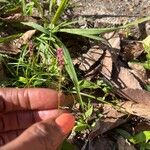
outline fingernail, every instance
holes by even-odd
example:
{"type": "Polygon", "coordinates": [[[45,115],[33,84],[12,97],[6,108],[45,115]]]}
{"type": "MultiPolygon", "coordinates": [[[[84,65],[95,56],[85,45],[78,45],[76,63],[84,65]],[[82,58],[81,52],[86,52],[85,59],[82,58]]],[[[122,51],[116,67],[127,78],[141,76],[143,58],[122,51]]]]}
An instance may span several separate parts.
{"type": "Polygon", "coordinates": [[[60,128],[62,132],[62,133],[66,135],[67,134],[71,131],[74,126],[75,122],[75,120],[74,116],[68,113],[64,113],[58,117],[55,121],[56,123],[60,128]]]}

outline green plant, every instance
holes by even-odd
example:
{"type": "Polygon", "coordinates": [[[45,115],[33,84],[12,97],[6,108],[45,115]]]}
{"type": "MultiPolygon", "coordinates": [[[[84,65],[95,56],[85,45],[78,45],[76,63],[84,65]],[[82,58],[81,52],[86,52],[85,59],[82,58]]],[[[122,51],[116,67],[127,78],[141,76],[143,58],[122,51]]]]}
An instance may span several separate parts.
{"type": "Polygon", "coordinates": [[[132,135],[126,131],[121,129],[118,129],[116,130],[117,132],[118,133],[126,139],[133,144],[138,144],[140,146],[140,150],[149,150],[150,148],[150,131],[142,131],[134,135],[132,135]]]}
{"type": "Polygon", "coordinates": [[[144,49],[146,53],[146,59],[148,59],[144,62],[144,66],[146,69],[150,69],[150,36],[147,37],[142,41],[144,49]]]}

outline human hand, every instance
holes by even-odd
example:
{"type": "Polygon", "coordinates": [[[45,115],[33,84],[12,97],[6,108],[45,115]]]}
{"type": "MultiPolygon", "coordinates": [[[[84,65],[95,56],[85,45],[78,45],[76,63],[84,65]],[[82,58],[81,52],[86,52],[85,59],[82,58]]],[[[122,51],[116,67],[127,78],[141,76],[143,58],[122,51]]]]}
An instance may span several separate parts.
{"type": "Polygon", "coordinates": [[[64,95],[58,96],[58,92],[48,89],[29,88],[25,89],[5,88],[0,88],[0,146],[0,150],[54,150],[58,149],[60,145],[72,129],[74,125],[74,117],[70,114],[62,110],[58,109],[58,101],[60,101],[60,106],[66,106],[70,104],[72,100],[66,99],[64,95]]]}

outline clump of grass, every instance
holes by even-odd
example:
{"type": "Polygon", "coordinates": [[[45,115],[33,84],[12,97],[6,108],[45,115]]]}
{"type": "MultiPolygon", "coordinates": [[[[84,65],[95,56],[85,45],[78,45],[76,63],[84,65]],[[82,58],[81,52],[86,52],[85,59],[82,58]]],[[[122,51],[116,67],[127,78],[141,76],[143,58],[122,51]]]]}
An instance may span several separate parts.
{"type": "MultiPolygon", "coordinates": [[[[30,48],[30,43],[26,44],[21,47],[21,51],[20,55],[8,60],[5,64],[8,69],[10,76],[12,80],[10,84],[6,84],[7,86],[11,85],[19,87],[48,87],[57,89],[61,91],[61,87],[67,91],[71,93],[75,93],[78,97],[76,99],[80,106],[79,110],[81,110],[81,115],[74,130],[79,131],[91,128],[94,124],[89,125],[88,120],[94,112],[94,108],[92,105],[92,100],[95,99],[99,102],[104,103],[108,103],[105,99],[106,95],[110,93],[110,87],[104,84],[105,83],[100,84],[100,83],[85,82],[82,85],[79,81],[73,62],[68,49],[65,44],[61,40],[61,38],[58,33],[74,34],[80,36],[95,40],[106,42],[102,37],[102,34],[108,32],[116,30],[120,28],[127,28],[150,19],[150,17],[145,18],[126,25],[121,27],[103,28],[81,29],[75,28],[73,25],[77,22],[71,22],[67,21],[61,22],[61,16],[63,13],[69,2],[69,0],[62,0],[59,6],[55,0],[51,0],[47,1],[48,9],[49,10],[45,10],[44,4],[42,4],[40,0],[35,0],[28,2],[24,0],[18,0],[14,1],[5,1],[6,6],[4,14],[14,12],[20,9],[23,16],[32,16],[34,8],[38,11],[40,20],[39,23],[31,22],[20,22],[19,25],[25,27],[23,31],[18,31],[19,34],[25,30],[33,28],[37,31],[36,35],[32,39],[33,46],[30,48]],[[65,63],[65,67],[60,71],[58,67],[58,64],[56,52],[59,47],[63,50],[63,55],[65,63]],[[92,90],[97,89],[101,89],[105,92],[104,97],[96,97],[92,95],[92,92],[88,94],[82,91],[88,87],[92,90]],[[64,85],[69,85],[68,89],[64,85]],[[47,13],[50,17],[46,17],[47,13]],[[61,78],[65,78],[62,81],[61,78]],[[58,86],[58,81],[60,83],[58,86]]],[[[7,38],[7,41],[17,38],[14,36],[7,38]]],[[[0,10],[4,10],[3,6],[0,10]]],[[[2,42],[6,41],[4,38],[2,42]]]]}

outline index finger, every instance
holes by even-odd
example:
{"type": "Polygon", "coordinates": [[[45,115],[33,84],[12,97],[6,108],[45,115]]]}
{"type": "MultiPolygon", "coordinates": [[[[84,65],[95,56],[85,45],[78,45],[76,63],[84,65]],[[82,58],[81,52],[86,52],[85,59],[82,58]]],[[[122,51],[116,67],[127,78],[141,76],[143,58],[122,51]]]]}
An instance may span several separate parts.
{"type": "Polygon", "coordinates": [[[0,112],[5,112],[21,110],[30,110],[28,109],[35,110],[39,110],[54,109],[58,108],[59,103],[60,105],[61,106],[65,106],[71,104],[72,102],[71,100],[66,98],[65,95],[56,91],[51,89],[41,88],[0,88],[0,112]]]}

